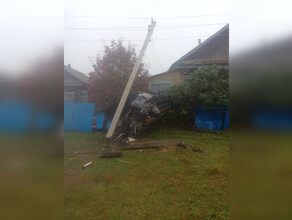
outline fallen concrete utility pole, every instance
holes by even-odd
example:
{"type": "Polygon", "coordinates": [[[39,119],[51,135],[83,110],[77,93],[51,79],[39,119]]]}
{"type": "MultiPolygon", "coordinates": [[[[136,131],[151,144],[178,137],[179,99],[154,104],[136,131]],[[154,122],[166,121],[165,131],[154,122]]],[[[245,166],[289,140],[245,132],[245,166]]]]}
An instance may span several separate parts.
{"type": "Polygon", "coordinates": [[[152,18],[151,26],[148,26],[148,33],[145,40],[140,53],[136,62],[133,69],[127,84],[123,93],[122,97],[120,101],[117,109],[114,116],[109,129],[106,135],[107,138],[111,138],[113,135],[115,130],[121,114],[123,110],[125,103],[127,99],[133,83],[137,73],[142,61],[142,59],[144,55],[152,34],[154,30],[156,23],[152,18]]]}

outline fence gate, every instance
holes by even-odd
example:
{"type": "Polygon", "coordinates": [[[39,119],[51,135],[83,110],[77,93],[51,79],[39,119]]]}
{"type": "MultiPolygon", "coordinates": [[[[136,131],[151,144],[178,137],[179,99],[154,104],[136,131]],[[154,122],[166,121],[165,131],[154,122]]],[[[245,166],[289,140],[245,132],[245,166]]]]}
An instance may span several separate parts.
{"type": "Polygon", "coordinates": [[[92,132],[93,121],[94,111],[94,103],[75,103],[65,102],[64,105],[64,130],[74,130],[82,132],[92,132]]]}

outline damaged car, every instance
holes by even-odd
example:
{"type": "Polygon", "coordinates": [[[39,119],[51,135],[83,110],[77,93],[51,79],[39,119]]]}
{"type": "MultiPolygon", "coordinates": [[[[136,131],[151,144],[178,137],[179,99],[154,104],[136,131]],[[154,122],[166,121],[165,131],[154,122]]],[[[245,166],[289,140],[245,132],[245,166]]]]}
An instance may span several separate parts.
{"type": "Polygon", "coordinates": [[[164,116],[168,111],[171,107],[171,103],[168,96],[152,93],[141,92],[133,95],[129,96],[114,133],[114,137],[113,142],[121,142],[126,141],[130,138],[134,138],[139,132],[147,128],[152,125],[164,116]]]}

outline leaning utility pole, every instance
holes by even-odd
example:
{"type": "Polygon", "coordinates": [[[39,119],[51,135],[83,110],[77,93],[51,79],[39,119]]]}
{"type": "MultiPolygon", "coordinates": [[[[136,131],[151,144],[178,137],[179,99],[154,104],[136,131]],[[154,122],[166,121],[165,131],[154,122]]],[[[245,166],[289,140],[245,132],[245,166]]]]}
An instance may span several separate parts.
{"type": "Polygon", "coordinates": [[[150,38],[152,34],[156,24],[156,23],[152,18],[151,23],[152,24],[148,26],[148,33],[145,40],[142,48],[135,64],[131,74],[124,91],[113,119],[111,123],[110,127],[106,135],[107,138],[109,138],[113,136],[115,130],[126,101],[128,97],[129,93],[135,78],[138,70],[141,64],[142,59],[146,50],[148,44],[150,40],[150,38]]]}

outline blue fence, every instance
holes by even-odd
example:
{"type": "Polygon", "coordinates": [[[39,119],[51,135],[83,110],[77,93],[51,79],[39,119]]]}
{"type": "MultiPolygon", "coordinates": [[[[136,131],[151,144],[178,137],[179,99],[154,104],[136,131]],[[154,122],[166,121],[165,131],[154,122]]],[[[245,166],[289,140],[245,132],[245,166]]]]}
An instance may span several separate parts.
{"type": "Polygon", "coordinates": [[[34,120],[34,125],[37,130],[42,131],[48,131],[53,129],[56,124],[57,119],[56,119],[55,115],[49,112],[44,112],[46,113],[41,113],[37,115],[36,116],[34,120]]]}
{"type": "Polygon", "coordinates": [[[195,114],[196,115],[195,120],[195,126],[199,128],[202,128],[212,130],[218,130],[218,132],[221,128],[222,122],[222,114],[219,106],[213,109],[209,110],[203,109],[201,105],[196,105],[198,106],[194,106],[195,114]]]}
{"type": "Polygon", "coordinates": [[[30,104],[26,103],[16,102],[7,102],[3,103],[4,102],[0,103],[0,131],[3,132],[12,132],[14,133],[25,132],[29,130],[31,126],[32,113],[32,109],[30,104]]]}
{"type": "Polygon", "coordinates": [[[263,130],[270,130],[287,131],[291,131],[292,129],[292,110],[290,109],[277,109],[269,107],[257,107],[253,112],[252,119],[252,123],[255,128],[263,130]]]}
{"type": "Polygon", "coordinates": [[[99,129],[103,129],[104,119],[105,116],[104,113],[99,113],[101,114],[97,114],[96,117],[96,128],[99,129]]]}
{"type": "MultiPolygon", "coordinates": [[[[99,113],[101,114],[97,114],[96,117],[96,128],[99,129],[104,129],[104,125],[105,115],[104,113],[99,113]]],[[[106,129],[109,129],[110,125],[110,121],[108,120],[106,125],[106,129]]]]}
{"type": "Polygon", "coordinates": [[[0,102],[0,132],[9,133],[22,133],[30,131],[51,131],[58,126],[58,120],[55,113],[47,111],[48,112],[41,112],[34,108],[33,104],[27,102],[12,101],[8,102],[0,102]]]}
{"type": "Polygon", "coordinates": [[[94,111],[94,104],[92,103],[64,103],[64,130],[74,130],[84,132],[92,132],[93,121],[94,111]]]}

